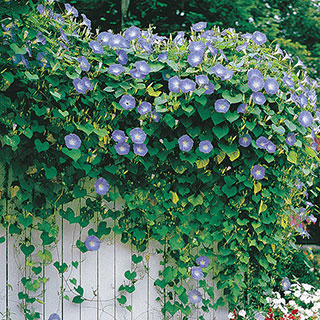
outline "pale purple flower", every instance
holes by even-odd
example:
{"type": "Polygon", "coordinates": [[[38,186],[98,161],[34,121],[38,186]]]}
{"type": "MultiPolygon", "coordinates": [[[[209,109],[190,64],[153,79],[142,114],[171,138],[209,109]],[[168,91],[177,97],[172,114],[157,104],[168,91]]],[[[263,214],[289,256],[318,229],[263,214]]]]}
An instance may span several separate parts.
{"type": "Polygon", "coordinates": [[[67,15],[73,14],[76,17],[78,17],[78,13],[77,9],[72,6],[68,3],[66,3],[65,6],[65,10],[67,11],[67,15]]]}
{"type": "Polygon", "coordinates": [[[132,26],[131,27],[127,29],[124,33],[125,38],[130,41],[137,39],[140,39],[142,35],[141,36],[141,31],[138,27],[132,26]]]}
{"type": "Polygon", "coordinates": [[[285,291],[289,290],[289,289],[291,286],[289,279],[286,277],[284,277],[281,283],[282,287],[283,290],[285,291]]]}
{"type": "Polygon", "coordinates": [[[234,72],[232,70],[228,69],[226,69],[226,71],[220,78],[222,81],[227,80],[228,80],[232,79],[233,75],[234,72]]]}
{"type": "Polygon", "coordinates": [[[48,320],[61,320],[60,316],[58,314],[54,313],[53,313],[49,316],[48,320]]]}
{"type": "Polygon", "coordinates": [[[251,170],[250,172],[252,176],[253,176],[255,180],[259,180],[264,178],[265,176],[265,168],[259,165],[255,165],[251,170]]]}
{"type": "Polygon", "coordinates": [[[254,92],[252,95],[253,102],[258,105],[263,105],[266,101],[266,99],[264,95],[260,92],[254,92]]]}
{"type": "Polygon", "coordinates": [[[300,94],[297,99],[297,101],[301,108],[305,108],[308,104],[308,100],[304,94],[300,94]]]}
{"type": "Polygon", "coordinates": [[[219,49],[220,54],[224,61],[228,62],[228,60],[223,50],[221,49],[219,49]]]}
{"type": "Polygon", "coordinates": [[[109,67],[108,71],[109,73],[117,76],[121,75],[124,71],[124,67],[120,64],[111,64],[109,67]]]}
{"type": "Polygon", "coordinates": [[[248,85],[251,90],[255,92],[257,92],[261,90],[264,86],[264,82],[262,78],[261,77],[253,76],[248,79],[248,85]]]}
{"type": "Polygon", "coordinates": [[[294,89],[294,83],[292,79],[288,76],[284,76],[283,79],[282,79],[286,86],[287,85],[290,89],[294,89]]]}
{"type": "Polygon", "coordinates": [[[201,86],[202,86],[209,83],[209,80],[207,76],[205,75],[196,75],[195,79],[197,84],[201,86]]]}
{"type": "Polygon", "coordinates": [[[83,80],[79,78],[75,78],[73,81],[73,83],[75,90],[79,93],[85,94],[87,91],[88,90],[86,85],[83,80]]]}
{"type": "Polygon", "coordinates": [[[192,52],[188,55],[187,60],[190,65],[190,66],[195,67],[197,66],[202,62],[203,54],[202,52],[192,52]]]}
{"type": "Polygon", "coordinates": [[[205,268],[209,266],[210,262],[209,258],[205,256],[201,256],[196,259],[196,263],[202,268],[205,268]]]}
{"type": "Polygon", "coordinates": [[[178,139],[178,141],[179,147],[181,151],[189,152],[192,149],[194,141],[193,141],[191,137],[187,135],[184,135],[178,139]]]}
{"type": "Polygon", "coordinates": [[[187,93],[195,90],[196,89],[196,85],[195,82],[189,79],[183,79],[185,80],[180,80],[179,86],[180,90],[184,93],[187,93]]]}
{"type": "Polygon", "coordinates": [[[140,38],[139,42],[138,42],[142,51],[147,51],[148,53],[152,53],[153,51],[152,47],[152,43],[145,41],[147,40],[141,39],[140,38]]]}
{"type": "Polygon", "coordinates": [[[147,102],[141,102],[141,103],[137,108],[138,113],[142,114],[140,115],[145,115],[149,112],[151,112],[152,107],[151,103],[147,102]]]}
{"type": "Polygon", "coordinates": [[[84,243],[85,243],[86,249],[87,247],[88,251],[96,251],[100,248],[101,242],[96,236],[92,235],[90,236],[88,236],[84,243]]]}
{"type": "Polygon", "coordinates": [[[214,31],[212,30],[208,30],[204,31],[202,35],[200,36],[206,40],[211,40],[216,41],[217,39],[218,38],[214,35],[214,31]]]}
{"type": "Polygon", "coordinates": [[[201,267],[195,266],[193,266],[191,270],[191,274],[192,278],[196,280],[200,280],[204,279],[204,275],[201,267]]]}
{"type": "Polygon", "coordinates": [[[84,56],[80,56],[77,60],[80,64],[80,69],[83,71],[88,72],[90,69],[90,65],[88,61],[84,56]]]}
{"type": "Polygon", "coordinates": [[[184,38],[185,32],[181,31],[178,31],[177,35],[176,36],[173,41],[175,43],[181,46],[182,45],[184,44],[184,38]]]}
{"type": "Polygon", "coordinates": [[[243,44],[236,47],[236,49],[238,52],[242,50],[246,50],[248,46],[248,42],[244,42],[243,44]]]}
{"type": "Polygon", "coordinates": [[[243,113],[243,114],[247,113],[248,104],[240,104],[237,109],[237,113],[243,113]]]}
{"type": "Polygon", "coordinates": [[[143,79],[145,78],[145,74],[140,73],[137,69],[133,69],[129,71],[130,75],[135,79],[143,79]]]}
{"type": "Polygon", "coordinates": [[[273,142],[269,141],[265,149],[269,152],[267,153],[274,153],[276,150],[276,146],[273,142]]]}
{"type": "Polygon", "coordinates": [[[255,314],[254,317],[255,320],[265,320],[265,316],[260,312],[259,312],[255,314]]]}
{"type": "Polygon", "coordinates": [[[129,110],[134,108],[136,103],[134,97],[130,95],[123,95],[120,100],[119,103],[123,108],[125,110],[129,110]]]}
{"type": "Polygon", "coordinates": [[[299,224],[298,228],[298,232],[299,231],[301,236],[303,237],[306,236],[309,240],[310,236],[310,235],[306,229],[302,224],[299,224]]]}
{"type": "Polygon", "coordinates": [[[270,141],[266,138],[264,136],[260,136],[256,141],[256,144],[258,148],[262,149],[266,149],[267,146],[270,141]]]}
{"type": "Polygon", "coordinates": [[[108,45],[110,40],[112,36],[112,33],[108,32],[102,32],[98,35],[97,40],[102,44],[100,45],[104,46],[108,45]]]}
{"type": "Polygon", "coordinates": [[[130,149],[130,145],[128,143],[124,142],[120,142],[115,145],[115,149],[117,153],[117,154],[121,155],[125,155],[129,153],[130,149]]]}
{"type": "Polygon", "coordinates": [[[242,135],[239,139],[239,144],[244,147],[248,147],[251,143],[252,142],[252,138],[250,134],[246,134],[242,135]]]}
{"type": "Polygon", "coordinates": [[[38,32],[36,42],[38,43],[42,43],[40,44],[45,45],[47,41],[46,40],[46,39],[42,33],[40,32],[38,32]]]}
{"type": "Polygon", "coordinates": [[[145,144],[135,144],[133,145],[134,151],[134,153],[137,155],[141,156],[145,156],[148,151],[148,150],[145,144]]]}
{"type": "Polygon", "coordinates": [[[126,138],[127,138],[124,132],[125,131],[119,130],[114,130],[112,134],[112,139],[116,142],[120,143],[125,142],[126,138]]]}
{"type": "Polygon", "coordinates": [[[170,78],[168,82],[169,90],[174,93],[179,93],[180,91],[180,81],[181,81],[177,76],[173,76],[175,77],[170,78]]]}
{"type": "Polygon", "coordinates": [[[306,69],[307,68],[303,62],[301,61],[299,57],[297,57],[298,61],[294,66],[294,68],[300,66],[304,69],[306,69]]]}
{"type": "Polygon", "coordinates": [[[99,54],[103,54],[104,51],[102,46],[101,46],[99,42],[94,40],[95,41],[90,41],[89,45],[91,49],[92,49],[94,53],[99,54]]]}
{"type": "Polygon", "coordinates": [[[253,77],[255,77],[253,76],[259,77],[263,79],[263,76],[261,72],[257,69],[250,69],[247,74],[248,80],[253,77]]]}
{"type": "Polygon", "coordinates": [[[146,139],[146,135],[144,131],[140,128],[133,128],[129,133],[130,136],[133,143],[137,144],[141,144],[144,143],[145,139],[146,139]]]}
{"type": "Polygon", "coordinates": [[[266,80],[264,84],[264,87],[266,91],[269,95],[272,95],[278,92],[279,88],[279,85],[276,79],[270,78],[266,80]]]}
{"type": "Polygon", "coordinates": [[[206,153],[207,154],[211,152],[213,148],[213,146],[209,140],[204,140],[199,143],[199,151],[203,153],[206,153]]]}
{"type": "Polygon", "coordinates": [[[91,91],[92,89],[93,91],[93,86],[89,79],[87,77],[83,77],[82,80],[83,83],[87,90],[91,91]]]}
{"type": "Polygon", "coordinates": [[[168,58],[168,52],[163,52],[159,54],[157,58],[157,60],[163,62],[167,60],[168,58]]]}
{"type": "Polygon", "coordinates": [[[197,32],[201,31],[207,27],[207,22],[199,22],[192,25],[192,30],[196,32],[197,32]]]}
{"type": "Polygon", "coordinates": [[[160,118],[161,118],[161,114],[157,112],[153,111],[151,114],[151,117],[154,122],[159,122],[160,118]]]}
{"type": "Polygon", "coordinates": [[[58,29],[60,30],[60,35],[61,39],[67,43],[68,45],[69,43],[68,39],[65,33],[62,28],[58,29]]]}
{"type": "Polygon", "coordinates": [[[205,50],[205,44],[201,41],[193,41],[195,42],[191,42],[189,46],[189,51],[192,53],[196,53],[203,54],[205,50]]]}
{"type": "Polygon", "coordinates": [[[112,34],[108,42],[108,45],[114,48],[130,48],[130,42],[123,37],[119,34],[112,34]]]}
{"type": "Polygon", "coordinates": [[[87,18],[85,14],[81,14],[81,15],[83,19],[82,23],[80,24],[87,26],[89,30],[90,28],[91,30],[91,20],[87,18]]]}
{"type": "Polygon", "coordinates": [[[67,148],[72,149],[79,149],[81,145],[81,140],[79,136],[75,134],[69,134],[64,137],[65,143],[67,147],[67,148]]]}
{"type": "Polygon", "coordinates": [[[41,4],[37,6],[37,8],[38,12],[42,15],[43,14],[45,10],[43,5],[41,4]]]}
{"type": "Polygon", "coordinates": [[[217,64],[212,67],[212,71],[216,76],[221,77],[226,73],[228,69],[220,64],[219,62],[218,64],[217,64]]]}
{"type": "Polygon", "coordinates": [[[214,91],[215,87],[213,83],[211,82],[210,82],[206,84],[205,83],[204,88],[207,90],[203,93],[206,94],[212,94],[214,91]]]}
{"type": "Polygon", "coordinates": [[[200,303],[202,300],[202,296],[200,292],[198,290],[194,289],[195,290],[191,290],[188,294],[188,297],[189,301],[193,304],[200,303]]]}
{"type": "Polygon", "coordinates": [[[284,54],[282,49],[281,49],[279,44],[276,44],[276,52],[273,54],[280,54],[283,58],[284,54]]]}
{"type": "Polygon", "coordinates": [[[209,51],[213,56],[217,55],[217,47],[216,49],[212,43],[208,41],[207,43],[206,41],[206,45],[209,50],[209,51]]]}
{"type": "Polygon", "coordinates": [[[150,73],[151,69],[149,65],[148,65],[146,61],[137,61],[136,63],[135,61],[135,66],[139,73],[143,74],[144,75],[148,75],[150,73]]]}
{"type": "Polygon", "coordinates": [[[286,143],[290,146],[293,146],[294,145],[296,141],[296,137],[295,133],[289,133],[286,139],[286,143]]]}
{"type": "Polygon", "coordinates": [[[230,103],[225,99],[218,99],[217,101],[216,99],[215,106],[215,110],[220,113],[225,113],[229,110],[230,106],[230,103]]]}
{"type": "Polygon", "coordinates": [[[311,113],[308,111],[301,111],[299,115],[298,122],[299,120],[300,125],[306,128],[311,126],[313,122],[313,118],[311,113]]]}
{"type": "Polygon", "coordinates": [[[316,223],[317,222],[317,218],[313,215],[312,214],[308,216],[308,220],[313,223],[316,223]]]}
{"type": "Polygon", "coordinates": [[[97,179],[94,184],[95,192],[100,195],[105,195],[109,190],[109,183],[103,178],[101,177],[97,179]]]}
{"type": "Polygon", "coordinates": [[[259,45],[260,45],[264,44],[267,40],[267,39],[266,35],[258,31],[255,31],[252,35],[252,41],[259,45]]]}

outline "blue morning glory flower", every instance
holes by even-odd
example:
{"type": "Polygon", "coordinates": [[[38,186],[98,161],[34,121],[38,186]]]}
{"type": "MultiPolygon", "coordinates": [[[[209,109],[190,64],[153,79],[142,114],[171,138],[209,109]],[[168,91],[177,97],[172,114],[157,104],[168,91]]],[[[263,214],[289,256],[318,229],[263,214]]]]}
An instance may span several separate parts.
{"type": "Polygon", "coordinates": [[[134,128],[129,132],[132,142],[136,144],[140,144],[144,143],[145,139],[146,139],[146,135],[144,131],[140,128],[134,128]]]}
{"type": "Polygon", "coordinates": [[[216,99],[215,106],[215,110],[220,113],[225,113],[229,110],[230,106],[230,103],[225,99],[218,99],[217,101],[216,99]]]}
{"type": "Polygon", "coordinates": [[[254,76],[249,78],[248,83],[249,88],[253,91],[256,92],[260,91],[264,86],[264,80],[260,77],[254,76]]]}
{"type": "Polygon", "coordinates": [[[308,216],[308,220],[310,220],[310,222],[315,223],[317,222],[317,218],[315,216],[311,214],[311,215],[308,216]]]}
{"type": "Polygon", "coordinates": [[[270,78],[266,80],[264,84],[264,87],[266,91],[269,95],[272,95],[278,92],[279,88],[279,85],[276,79],[270,78]]]}
{"type": "Polygon", "coordinates": [[[43,45],[45,45],[47,41],[46,40],[46,39],[42,33],[40,32],[38,32],[37,37],[36,43],[37,42],[38,44],[38,42],[42,44],[43,45]]]}
{"type": "Polygon", "coordinates": [[[214,84],[211,82],[210,82],[206,84],[205,83],[204,88],[207,90],[203,93],[206,94],[208,95],[213,93],[215,88],[214,84]]]}
{"type": "Polygon", "coordinates": [[[248,46],[248,42],[244,42],[243,44],[236,47],[236,51],[238,51],[238,52],[242,50],[246,50],[248,46]]]}
{"type": "Polygon", "coordinates": [[[90,65],[88,61],[84,56],[80,56],[77,60],[80,64],[80,69],[83,71],[88,72],[90,69],[90,65]]]}
{"type": "Polygon", "coordinates": [[[83,83],[87,90],[91,91],[92,89],[93,91],[93,86],[89,79],[87,77],[83,77],[82,80],[83,83]]]}
{"type": "Polygon", "coordinates": [[[153,52],[152,45],[152,44],[143,39],[140,39],[138,43],[140,46],[142,51],[148,51],[146,52],[151,53],[153,52]]]}
{"type": "Polygon", "coordinates": [[[207,22],[199,22],[192,25],[192,30],[196,32],[197,32],[201,31],[207,27],[207,22]]]}
{"type": "Polygon", "coordinates": [[[170,78],[168,82],[168,86],[170,91],[174,93],[179,93],[180,91],[180,81],[181,81],[177,76],[173,76],[175,77],[170,78]]]}
{"type": "Polygon", "coordinates": [[[226,71],[220,78],[222,81],[227,80],[228,80],[232,79],[233,75],[234,72],[232,70],[228,69],[226,71]]]}
{"type": "Polygon", "coordinates": [[[151,117],[154,122],[159,122],[160,118],[161,118],[161,114],[157,112],[156,113],[155,111],[151,113],[151,117]]]}
{"type": "Polygon", "coordinates": [[[94,53],[99,54],[103,54],[104,51],[103,48],[98,41],[90,41],[89,46],[93,51],[94,53]]]}
{"type": "Polygon", "coordinates": [[[195,290],[191,290],[188,294],[188,297],[189,301],[193,304],[200,303],[202,300],[202,296],[200,292],[198,290],[194,289],[195,290]]]}
{"type": "Polygon", "coordinates": [[[94,184],[95,192],[100,195],[105,195],[109,190],[109,183],[103,178],[101,177],[97,179],[94,184]]]}
{"type": "Polygon", "coordinates": [[[184,38],[185,32],[181,31],[179,31],[176,36],[173,40],[173,42],[179,45],[183,45],[184,43],[184,38]]]}
{"type": "Polygon", "coordinates": [[[195,266],[193,266],[191,270],[191,274],[193,279],[197,280],[201,280],[204,279],[204,275],[201,267],[195,266]]]}
{"type": "Polygon", "coordinates": [[[248,80],[252,77],[257,76],[255,77],[259,77],[263,79],[263,76],[261,72],[257,69],[250,69],[247,74],[248,80]]]}
{"type": "Polygon", "coordinates": [[[243,114],[247,113],[248,104],[240,104],[238,107],[236,112],[238,113],[242,113],[243,114]]]}
{"type": "Polygon", "coordinates": [[[224,75],[228,69],[220,64],[219,62],[218,64],[217,64],[212,67],[212,71],[216,76],[220,77],[224,75]]]}
{"type": "Polygon", "coordinates": [[[304,94],[300,94],[297,99],[297,101],[301,108],[305,108],[308,104],[308,100],[304,94]]]}
{"type": "Polygon", "coordinates": [[[116,142],[120,143],[125,142],[127,137],[126,136],[124,132],[125,131],[120,130],[117,130],[113,131],[112,135],[112,139],[116,142]]]}
{"type": "Polygon", "coordinates": [[[199,151],[203,153],[207,153],[206,154],[211,152],[213,148],[213,146],[209,140],[203,140],[205,141],[201,141],[199,145],[199,151]]]}
{"type": "Polygon", "coordinates": [[[195,67],[199,65],[202,61],[203,55],[203,53],[196,52],[192,52],[188,55],[187,60],[190,65],[190,66],[195,67]]]}
{"type": "Polygon", "coordinates": [[[112,34],[112,35],[109,40],[109,46],[113,47],[114,48],[130,48],[130,42],[120,35],[118,34],[112,34]]]}
{"type": "Polygon", "coordinates": [[[129,110],[134,108],[136,103],[134,97],[130,95],[123,95],[120,100],[119,103],[123,108],[125,110],[129,110]]]}
{"type": "Polygon", "coordinates": [[[263,136],[259,137],[256,141],[256,144],[258,148],[262,149],[266,149],[267,145],[270,141],[266,138],[263,136]]]}
{"type": "Polygon", "coordinates": [[[180,90],[184,93],[187,93],[195,90],[196,89],[196,85],[195,82],[189,79],[183,79],[185,80],[180,80],[179,85],[180,90]]]}
{"type": "Polygon", "coordinates": [[[113,34],[109,32],[102,32],[98,35],[97,39],[101,44],[103,46],[109,45],[109,42],[113,34]]]}
{"type": "Polygon", "coordinates": [[[201,41],[194,41],[190,43],[189,47],[189,51],[192,53],[198,53],[203,54],[205,50],[205,44],[201,41]]]}
{"type": "Polygon", "coordinates": [[[136,63],[135,61],[135,66],[139,73],[143,74],[144,75],[148,75],[150,73],[151,69],[149,65],[148,65],[146,61],[137,61],[136,63]]]}
{"type": "Polygon", "coordinates": [[[133,145],[134,151],[135,154],[141,156],[145,156],[148,151],[148,150],[145,144],[141,143],[143,144],[135,144],[133,145]]]}
{"type": "Polygon", "coordinates": [[[130,145],[125,142],[120,142],[115,145],[115,149],[117,153],[117,154],[121,155],[125,155],[129,153],[130,149],[130,145]]]}
{"type": "Polygon", "coordinates": [[[284,277],[281,283],[282,287],[283,290],[285,291],[289,290],[289,289],[291,286],[289,279],[286,277],[284,277]]]}
{"type": "Polygon", "coordinates": [[[267,153],[274,153],[276,150],[276,146],[273,142],[269,141],[265,149],[269,152],[267,153]]]}
{"type": "Polygon", "coordinates": [[[101,242],[96,236],[92,235],[90,236],[88,236],[84,243],[85,243],[86,249],[87,247],[88,251],[96,251],[100,248],[101,242]]]}
{"type": "Polygon", "coordinates": [[[264,43],[268,40],[267,39],[266,35],[258,31],[255,31],[252,35],[252,41],[259,45],[265,44],[264,43]]]}
{"type": "Polygon", "coordinates": [[[65,6],[65,10],[67,11],[67,15],[73,14],[76,17],[78,17],[78,13],[77,9],[72,6],[68,3],[66,3],[65,6]]]}
{"type": "Polygon", "coordinates": [[[168,53],[166,52],[162,52],[164,53],[160,53],[157,58],[157,60],[163,62],[167,60],[168,58],[168,53]]]}
{"type": "Polygon", "coordinates": [[[43,5],[41,4],[37,6],[37,8],[38,12],[42,15],[43,14],[45,9],[43,5]]]}
{"type": "Polygon", "coordinates": [[[252,95],[253,102],[258,105],[263,105],[266,101],[266,99],[264,95],[260,92],[254,92],[252,95]]]}
{"type": "Polygon", "coordinates": [[[73,81],[73,83],[75,90],[79,93],[85,94],[87,91],[88,90],[86,85],[85,84],[82,79],[78,78],[75,78],[73,81]]]}
{"type": "Polygon", "coordinates": [[[287,86],[291,89],[294,89],[294,83],[292,79],[288,76],[284,76],[283,79],[282,79],[286,86],[287,86]]]}
{"type": "Polygon", "coordinates": [[[281,49],[279,44],[276,44],[276,50],[275,54],[280,54],[283,58],[284,54],[282,49],[281,49]]]}
{"type": "Polygon", "coordinates": [[[255,320],[264,320],[267,318],[260,312],[259,312],[255,314],[254,317],[255,320]]]}
{"type": "Polygon", "coordinates": [[[48,319],[49,320],[61,320],[60,316],[58,314],[54,313],[50,315],[48,319]]]}
{"type": "Polygon", "coordinates": [[[257,165],[255,165],[251,170],[250,172],[252,176],[253,176],[255,180],[260,180],[264,178],[265,176],[265,168],[261,166],[257,165]]]}
{"type": "Polygon", "coordinates": [[[293,146],[294,145],[296,141],[296,137],[295,133],[289,133],[286,139],[286,143],[290,146],[293,146]]]}
{"type": "Polygon", "coordinates": [[[306,236],[309,240],[310,236],[310,235],[306,229],[302,224],[299,224],[298,229],[299,232],[302,237],[306,236]]]}
{"type": "Polygon", "coordinates": [[[137,69],[133,69],[129,71],[130,75],[135,79],[143,79],[145,78],[145,74],[140,73],[137,69]]]}
{"type": "Polygon", "coordinates": [[[216,49],[212,43],[208,41],[207,43],[206,41],[206,45],[209,50],[209,51],[213,56],[217,55],[217,47],[216,49]]]}
{"type": "Polygon", "coordinates": [[[242,135],[239,139],[239,144],[244,147],[248,147],[251,143],[252,142],[252,138],[250,134],[246,134],[242,135]]]}
{"type": "Polygon", "coordinates": [[[111,64],[109,67],[108,71],[109,73],[114,75],[119,76],[123,73],[125,69],[124,68],[121,64],[111,64]]]}
{"type": "Polygon", "coordinates": [[[227,63],[228,61],[228,60],[223,50],[221,49],[219,49],[220,54],[224,61],[225,60],[227,63]]]}
{"type": "Polygon", "coordinates": [[[297,57],[298,61],[296,64],[295,66],[294,64],[294,68],[300,66],[304,69],[306,69],[307,68],[303,62],[301,61],[299,57],[297,57]]]}
{"type": "Polygon", "coordinates": [[[130,41],[137,39],[140,39],[142,35],[141,36],[141,32],[139,28],[134,26],[131,26],[131,27],[127,29],[124,33],[125,38],[130,41]]]}
{"type": "Polygon", "coordinates": [[[83,19],[83,20],[81,24],[81,25],[85,25],[88,29],[91,29],[91,20],[87,18],[85,14],[81,14],[81,15],[83,19]]]}
{"type": "Polygon", "coordinates": [[[210,262],[209,258],[205,256],[201,256],[196,259],[196,263],[202,268],[205,268],[209,266],[210,262]]]}
{"type": "Polygon", "coordinates": [[[74,134],[69,134],[64,137],[65,143],[67,147],[67,148],[72,149],[79,149],[81,145],[81,140],[78,135],[74,134]]]}
{"type": "Polygon", "coordinates": [[[218,38],[214,35],[214,31],[212,30],[207,30],[203,32],[201,36],[203,38],[206,40],[211,40],[216,41],[217,39],[218,38]]]}
{"type": "Polygon", "coordinates": [[[179,147],[181,151],[189,152],[192,149],[194,141],[193,141],[191,137],[187,135],[184,135],[178,139],[178,141],[179,147]]]}
{"type": "Polygon", "coordinates": [[[61,39],[67,43],[68,45],[69,43],[68,39],[65,33],[62,28],[58,29],[60,30],[60,35],[61,39]]]}
{"type": "Polygon", "coordinates": [[[196,75],[195,79],[197,84],[201,86],[202,86],[209,83],[209,80],[207,76],[205,75],[196,75]]]}
{"type": "Polygon", "coordinates": [[[311,126],[313,122],[313,118],[311,113],[308,111],[301,111],[299,115],[298,122],[299,120],[300,125],[301,125],[306,128],[311,126]]]}
{"type": "Polygon", "coordinates": [[[147,102],[141,102],[141,103],[137,108],[138,113],[142,115],[146,115],[149,112],[151,112],[152,107],[151,103],[147,102]]]}

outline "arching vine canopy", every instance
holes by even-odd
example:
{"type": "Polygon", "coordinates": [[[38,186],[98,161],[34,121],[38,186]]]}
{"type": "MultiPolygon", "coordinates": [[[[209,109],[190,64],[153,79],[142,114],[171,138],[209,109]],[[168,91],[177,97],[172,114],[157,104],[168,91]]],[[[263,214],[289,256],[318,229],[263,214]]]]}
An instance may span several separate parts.
{"type": "MultiPolygon", "coordinates": [[[[169,296],[162,310],[173,315],[180,309],[187,319],[195,303],[199,302],[203,313],[224,303],[222,299],[214,300],[213,288],[207,277],[210,270],[230,307],[244,299],[258,308],[262,302],[262,293],[277,285],[276,269],[278,260],[294,247],[292,233],[306,233],[303,223],[292,226],[291,221],[300,215],[299,208],[310,209],[305,202],[305,189],[312,184],[312,164],[317,158],[313,146],[316,104],[317,82],[307,77],[303,63],[267,42],[265,35],[257,31],[252,34],[238,34],[233,30],[207,30],[204,21],[193,25],[190,33],[177,32],[168,38],[157,35],[152,29],[142,31],[134,26],[120,34],[92,31],[87,17],[68,4],[62,12],[50,1],[35,8],[32,3],[20,12],[2,19],[0,125],[1,161],[5,166],[7,175],[3,185],[5,197],[15,210],[3,210],[1,224],[12,234],[19,234],[27,228],[41,231],[41,238],[45,246],[57,240],[57,216],[86,227],[99,216],[100,225],[89,233],[101,239],[110,232],[104,220],[111,217],[114,221],[113,231],[121,236],[121,242],[131,242],[142,253],[151,238],[164,246],[163,257],[166,264],[155,284],[169,296]],[[63,205],[78,197],[87,205],[78,212],[63,209],[63,205]],[[118,201],[125,200],[122,211],[103,210],[103,201],[118,201]],[[190,277],[200,281],[191,293],[183,286],[190,277]],[[249,287],[257,287],[255,295],[247,295],[249,287]],[[13,182],[7,186],[9,173],[13,182]]],[[[26,256],[32,255],[29,244],[20,247],[26,256]]],[[[76,245],[84,252],[89,248],[80,240],[76,245]]]]}

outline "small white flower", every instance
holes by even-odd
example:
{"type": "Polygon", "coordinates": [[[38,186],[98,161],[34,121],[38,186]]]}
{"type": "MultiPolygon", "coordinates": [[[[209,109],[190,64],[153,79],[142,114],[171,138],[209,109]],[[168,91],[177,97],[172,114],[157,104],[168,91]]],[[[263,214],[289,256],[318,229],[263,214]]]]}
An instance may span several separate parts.
{"type": "Polygon", "coordinates": [[[302,284],[303,288],[307,291],[308,291],[312,290],[310,289],[314,287],[308,284],[304,284],[306,283],[302,284]]]}
{"type": "Polygon", "coordinates": [[[238,314],[240,315],[238,316],[245,317],[246,315],[246,311],[244,310],[240,310],[238,314]]]}
{"type": "Polygon", "coordinates": [[[234,317],[234,315],[231,311],[228,315],[228,319],[233,319],[234,317]]]}

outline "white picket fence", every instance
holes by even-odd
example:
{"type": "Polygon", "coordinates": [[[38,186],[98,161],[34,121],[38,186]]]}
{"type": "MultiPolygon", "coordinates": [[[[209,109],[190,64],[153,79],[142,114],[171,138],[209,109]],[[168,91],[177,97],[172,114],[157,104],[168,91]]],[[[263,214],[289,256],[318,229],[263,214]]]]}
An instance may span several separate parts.
{"type": "MultiPolygon", "coordinates": [[[[38,297],[38,302],[33,303],[35,310],[39,312],[42,320],[47,320],[50,314],[55,313],[59,314],[62,320],[139,320],[183,319],[183,315],[178,313],[173,316],[168,314],[165,318],[160,311],[161,303],[155,299],[160,296],[153,283],[158,276],[158,272],[165,266],[160,265],[161,257],[156,251],[157,246],[154,242],[149,245],[148,250],[142,254],[143,260],[136,265],[132,263],[131,255],[136,253],[133,248],[120,242],[119,236],[111,232],[103,241],[98,251],[82,253],[76,246],[76,239],[85,240],[89,227],[83,229],[60,218],[60,229],[59,242],[48,246],[51,247],[53,261],[64,262],[71,266],[73,260],[80,262],[78,268],[69,268],[62,277],[52,264],[45,266],[39,276],[49,279],[43,285],[43,295],[38,297]],[[138,280],[135,284],[136,291],[126,294],[128,309],[120,305],[115,299],[123,293],[118,291],[119,286],[128,282],[124,276],[125,270],[136,270],[138,280]],[[73,278],[77,279],[77,284],[84,288],[84,296],[86,300],[81,304],[76,304],[71,301],[75,295],[74,286],[69,281],[73,278]],[[62,299],[63,296],[69,296],[71,300],[62,299]]],[[[24,240],[24,234],[19,241],[17,237],[9,236],[6,242],[0,244],[0,320],[24,320],[25,316],[21,307],[23,300],[18,299],[18,292],[25,292],[20,279],[33,273],[28,266],[28,261],[20,251],[18,242],[24,240]]],[[[223,308],[216,311],[205,314],[205,320],[227,320],[227,309],[223,308]]],[[[195,307],[188,319],[193,320],[198,319],[203,312],[195,307]]],[[[41,243],[38,232],[34,231],[31,236],[33,244],[41,243]]],[[[44,249],[39,245],[32,254],[32,260],[40,262],[37,252],[44,249]]],[[[196,288],[197,282],[192,279],[185,284],[188,290],[196,288]]],[[[0,229],[0,237],[5,235],[6,231],[0,229]]],[[[28,291],[29,296],[35,293],[28,291]]],[[[220,296],[217,292],[216,299],[220,296]]]]}

